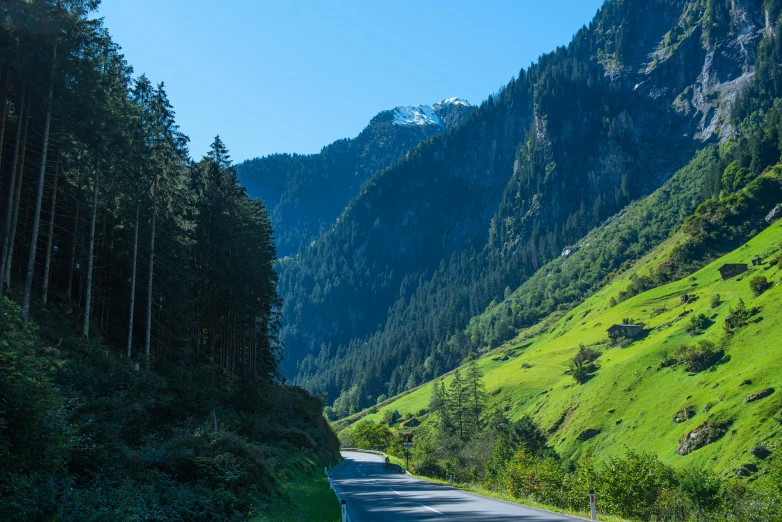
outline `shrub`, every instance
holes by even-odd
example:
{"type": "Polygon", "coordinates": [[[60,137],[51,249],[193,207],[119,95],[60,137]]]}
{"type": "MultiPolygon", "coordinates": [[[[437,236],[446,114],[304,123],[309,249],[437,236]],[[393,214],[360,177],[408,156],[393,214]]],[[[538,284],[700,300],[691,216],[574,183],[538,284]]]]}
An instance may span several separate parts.
{"type": "Polygon", "coordinates": [[[536,457],[522,446],[513,456],[508,464],[504,479],[505,488],[508,494],[516,498],[531,498],[546,503],[561,505],[564,500],[563,489],[564,473],[556,460],[550,457],[542,459],[536,457]]]}
{"type": "Polygon", "coordinates": [[[719,361],[724,355],[724,350],[717,348],[713,342],[707,340],[703,340],[696,345],[687,346],[683,345],[676,352],[675,357],[678,362],[684,365],[687,372],[699,372],[705,370],[719,361]]]}
{"type": "Polygon", "coordinates": [[[679,476],[679,485],[678,490],[681,496],[687,503],[691,509],[702,512],[712,510],[718,507],[721,501],[720,495],[722,488],[722,482],[720,478],[705,470],[693,469],[685,469],[679,476]]]}
{"type": "Polygon", "coordinates": [[[685,328],[685,330],[689,335],[693,336],[702,334],[706,328],[707,328],[711,325],[711,321],[702,313],[696,316],[692,315],[688,324],[685,328]]]}
{"type": "Polygon", "coordinates": [[[741,297],[735,308],[731,307],[729,310],[729,318],[726,318],[725,327],[728,334],[733,329],[742,327],[746,325],[751,317],[758,309],[748,309],[741,297]]]}
{"type": "Polygon", "coordinates": [[[601,352],[588,348],[581,344],[579,350],[571,364],[571,374],[578,384],[584,384],[590,377],[594,373],[600,368],[595,362],[600,357],[601,352]]]}
{"type": "Polygon", "coordinates": [[[760,295],[772,286],[764,275],[759,275],[754,277],[750,281],[750,287],[756,297],[760,295]]]}
{"type": "Polygon", "coordinates": [[[600,492],[604,505],[608,506],[610,511],[628,518],[638,518],[645,519],[652,510],[663,490],[675,488],[676,480],[674,470],[660,461],[656,456],[649,454],[641,454],[631,451],[623,457],[611,458],[605,467],[599,474],[600,492]]]}
{"type": "Polygon", "coordinates": [[[721,298],[720,294],[715,294],[711,299],[710,304],[712,309],[713,308],[718,308],[721,303],[721,298]]]}
{"type": "Polygon", "coordinates": [[[393,425],[400,419],[400,415],[397,409],[393,409],[395,410],[387,409],[383,412],[382,421],[383,423],[389,426],[393,425]]]}
{"type": "Polygon", "coordinates": [[[392,444],[395,437],[386,425],[364,422],[356,426],[353,431],[353,438],[355,445],[359,448],[380,451],[384,451],[392,444]]]}

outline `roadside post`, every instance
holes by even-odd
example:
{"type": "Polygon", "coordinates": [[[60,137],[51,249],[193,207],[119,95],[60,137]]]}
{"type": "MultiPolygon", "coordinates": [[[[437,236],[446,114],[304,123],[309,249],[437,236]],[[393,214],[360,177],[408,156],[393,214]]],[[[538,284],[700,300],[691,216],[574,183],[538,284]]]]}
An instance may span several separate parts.
{"type": "Polygon", "coordinates": [[[403,434],[403,446],[405,450],[405,469],[409,471],[409,450],[413,445],[413,435],[408,433],[409,434],[403,434]]]}
{"type": "Polygon", "coordinates": [[[341,507],[341,522],[347,522],[346,502],[343,498],[340,503],[341,507]]]}
{"type": "Polygon", "coordinates": [[[450,474],[449,481],[451,487],[453,487],[453,474],[450,474]]]}
{"type": "Polygon", "coordinates": [[[331,491],[332,490],[334,490],[333,481],[332,483],[332,478],[330,475],[328,477],[331,491]]]}
{"type": "Polygon", "coordinates": [[[596,520],[596,511],[595,494],[594,489],[590,489],[590,504],[591,516],[591,520],[596,520]]]}

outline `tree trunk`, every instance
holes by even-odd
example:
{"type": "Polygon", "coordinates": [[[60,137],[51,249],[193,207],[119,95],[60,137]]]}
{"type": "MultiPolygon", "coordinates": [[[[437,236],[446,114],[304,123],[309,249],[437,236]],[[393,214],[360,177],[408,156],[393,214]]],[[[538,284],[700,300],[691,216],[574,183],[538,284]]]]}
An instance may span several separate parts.
{"type": "Polygon", "coordinates": [[[43,281],[42,300],[44,306],[47,304],[52,254],[54,233],[54,229],[58,184],[60,164],[59,153],[58,155],[55,170],[54,184],[50,212],[50,218],[48,230],[48,238],[43,281]]]}
{"type": "Polygon", "coordinates": [[[15,198],[16,181],[19,151],[21,140],[22,130],[22,126],[24,119],[26,96],[26,88],[24,88],[17,114],[17,127],[12,166],[11,179],[9,183],[5,228],[2,253],[2,259],[0,262],[0,296],[5,288],[5,281],[6,265],[9,254],[11,230],[11,223],[13,219],[13,210],[15,198]]]}
{"type": "Polygon", "coordinates": [[[10,287],[12,265],[18,221],[21,196],[21,190],[25,170],[27,143],[28,132],[29,130],[30,108],[28,103],[27,111],[25,119],[24,130],[22,140],[21,156],[19,161],[17,182],[15,190],[15,198],[12,221],[10,236],[9,240],[10,242],[6,261],[5,272],[3,275],[6,287],[10,287]]]}
{"type": "Polygon", "coordinates": [[[158,176],[156,173],[155,177],[153,191],[153,209],[151,221],[150,255],[149,262],[149,274],[147,298],[146,323],[145,350],[145,356],[147,368],[149,368],[150,357],[151,335],[152,306],[153,290],[154,268],[155,237],[156,227],[157,200],[158,184],[158,176]]]}
{"type": "Polygon", "coordinates": [[[132,354],[132,345],[133,327],[135,303],[135,297],[137,273],[138,241],[139,231],[140,205],[137,199],[133,248],[132,268],[132,272],[130,296],[129,317],[128,328],[127,351],[127,357],[130,358],[132,354]]]}
{"type": "Polygon", "coordinates": [[[72,302],[73,277],[75,266],[75,262],[77,242],[78,230],[80,214],[80,205],[78,199],[78,195],[77,193],[76,202],[76,210],[70,255],[69,274],[68,278],[67,293],[69,302],[72,302]]]}
{"type": "Polygon", "coordinates": [[[40,165],[38,180],[38,189],[36,197],[35,211],[33,217],[32,236],[28,261],[22,309],[22,314],[25,321],[29,316],[29,312],[36,255],[39,230],[40,226],[40,216],[43,196],[49,136],[51,123],[52,108],[54,84],[56,69],[56,62],[57,44],[56,39],[53,48],[50,82],[47,98],[47,105],[44,129],[43,142],[40,165]]]}
{"type": "MultiPolygon", "coordinates": [[[[7,101],[8,73],[4,67],[1,74],[2,78],[2,103],[0,119],[0,171],[2,167],[2,159],[4,147],[4,141],[6,128],[7,112],[7,101]]],[[[9,191],[11,190],[9,185],[9,191]]]]}
{"type": "Polygon", "coordinates": [[[95,235],[97,211],[100,172],[99,167],[99,159],[96,159],[95,178],[94,183],[92,211],[90,229],[90,238],[88,252],[88,258],[87,277],[83,325],[82,334],[85,339],[89,339],[89,334],[91,307],[92,289],[93,269],[94,263],[93,259],[95,240],[95,235]]]}

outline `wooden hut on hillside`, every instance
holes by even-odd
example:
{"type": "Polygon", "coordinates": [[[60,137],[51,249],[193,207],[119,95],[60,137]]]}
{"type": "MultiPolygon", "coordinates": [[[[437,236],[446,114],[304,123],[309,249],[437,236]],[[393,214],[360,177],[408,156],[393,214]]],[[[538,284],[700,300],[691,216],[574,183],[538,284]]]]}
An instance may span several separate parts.
{"type": "Polygon", "coordinates": [[[718,268],[723,280],[727,280],[737,276],[747,271],[748,269],[746,264],[725,264],[718,268]]]}

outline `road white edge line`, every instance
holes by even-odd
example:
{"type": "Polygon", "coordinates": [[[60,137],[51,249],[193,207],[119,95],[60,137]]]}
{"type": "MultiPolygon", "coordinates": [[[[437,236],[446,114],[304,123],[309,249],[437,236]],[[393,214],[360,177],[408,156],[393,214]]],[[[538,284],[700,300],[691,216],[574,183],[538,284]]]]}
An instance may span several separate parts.
{"type": "Polygon", "coordinates": [[[425,505],[421,504],[422,507],[435,513],[440,515],[444,515],[444,513],[443,513],[425,505]]]}

